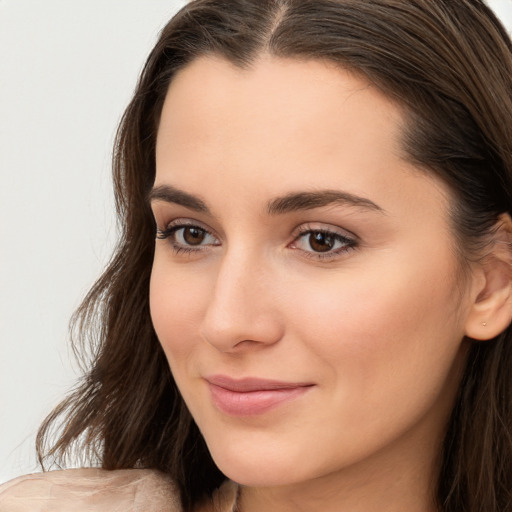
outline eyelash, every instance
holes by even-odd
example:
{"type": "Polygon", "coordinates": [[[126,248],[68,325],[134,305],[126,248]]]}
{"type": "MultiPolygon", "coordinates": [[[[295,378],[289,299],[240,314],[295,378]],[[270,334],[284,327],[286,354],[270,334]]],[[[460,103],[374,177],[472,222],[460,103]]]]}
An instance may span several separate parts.
{"type": "MultiPolygon", "coordinates": [[[[211,243],[204,246],[199,245],[197,246],[188,246],[175,241],[174,236],[178,231],[187,228],[191,228],[196,229],[206,234],[215,238],[208,230],[194,223],[180,222],[180,223],[168,226],[165,230],[157,229],[156,238],[160,240],[164,240],[169,239],[172,250],[177,254],[188,254],[197,253],[204,250],[211,243]]],[[[216,246],[220,244],[212,244],[216,246]]]]}
{"type": "Polygon", "coordinates": [[[330,238],[337,242],[342,243],[342,247],[332,250],[326,251],[325,253],[312,251],[302,251],[305,257],[312,258],[318,260],[326,260],[335,258],[345,253],[358,247],[358,243],[355,237],[352,237],[338,232],[334,230],[330,230],[325,228],[314,228],[309,225],[305,225],[300,227],[292,242],[289,247],[300,250],[295,246],[301,238],[313,235],[322,235],[330,238]]]}
{"type": "MultiPolygon", "coordinates": [[[[333,230],[313,228],[309,225],[305,225],[300,227],[294,236],[293,241],[287,246],[295,250],[301,250],[305,257],[317,260],[326,260],[335,258],[358,247],[358,241],[353,237],[341,234],[333,230]],[[339,242],[343,245],[335,250],[330,249],[324,253],[320,252],[303,250],[297,247],[298,242],[305,236],[320,235],[333,239],[334,243],[339,242]]],[[[176,224],[171,225],[164,230],[157,229],[156,236],[158,240],[169,240],[170,245],[175,254],[196,254],[203,251],[210,246],[217,246],[221,244],[209,244],[193,246],[180,243],[174,239],[174,235],[179,231],[186,228],[191,228],[196,229],[205,234],[205,236],[210,236],[217,240],[215,236],[208,230],[194,223],[181,222],[176,224]]]]}

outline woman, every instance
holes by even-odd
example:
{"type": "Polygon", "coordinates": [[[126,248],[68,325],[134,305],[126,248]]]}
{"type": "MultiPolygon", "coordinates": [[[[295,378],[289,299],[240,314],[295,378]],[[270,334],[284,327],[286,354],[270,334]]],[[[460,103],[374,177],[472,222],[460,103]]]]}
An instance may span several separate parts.
{"type": "Polygon", "coordinates": [[[0,493],[1,510],[43,509],[51,498],[52,509],[104,510],[339,511],[512,511],[512,386],[507,371],[512,360],[511,335],[512,47],[506,31],[480,0],[197,0],[189,4],[169,22],[150,56],[118,134],[114,170],[117,204],[124,231],[116,256],[78,311],[76,327],[96,346],[96,360],[80,387],[49,417],[40,430],[38,446],[41,462],[63,461],[74,447],[97,469],[54,472],[13,480],[0,493]],[[55,443],[47,445],[49,432],[62,415],[64,425],[55,443]]]}

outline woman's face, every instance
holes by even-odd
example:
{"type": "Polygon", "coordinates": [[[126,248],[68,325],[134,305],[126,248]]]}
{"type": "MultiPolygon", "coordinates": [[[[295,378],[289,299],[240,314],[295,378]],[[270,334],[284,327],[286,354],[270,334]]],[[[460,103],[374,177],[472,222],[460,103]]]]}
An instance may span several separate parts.
{"type": "Polygon", "coordinates": [[[151,284],[151,312],[154,326],[182,394],[220,469],[228,476],[247,485],[275,485],[297,483],[368,467],[420,471],[431,469],[454,398],[464,360],[463,339],[471,295],[461,284],[448,210],[450,198],[445,185],[405,161],[400,145],[402,111],[369,83],[339,68],[320,62],[263,57],[244,71],[219,58],[205,57],[193,62],[175,77],[164,104],[156,149],[156,180],[151,202],[158,228],[151,284]]]}

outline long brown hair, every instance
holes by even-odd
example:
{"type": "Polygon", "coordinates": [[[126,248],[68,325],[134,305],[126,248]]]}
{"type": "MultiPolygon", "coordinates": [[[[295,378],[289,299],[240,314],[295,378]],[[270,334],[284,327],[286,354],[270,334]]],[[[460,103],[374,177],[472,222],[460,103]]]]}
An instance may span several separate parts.
{"type": "MultiPolygon", "coordinates": [[[[104,469],[153,468],[166,472],[178,483],[185,511],[216,488],[225,478],[213,463],[203,439],[180,396],[151,323],[148,294],[156,228],[146,199],[155,177],[155,142],[161,107],[174,74],[200,55],[216,54],[245,69],[263,52],[279,57],[329,60],[363,75],[405,108],[408,120],[403,142],[409,159],[423,169],[437,174],[449,184],[457,200],[451,213],[462,257],[470,259],[503,212],[512,212],[512,48],[508,34],[482,0],[195,0],[186,5],[165,27],[142,72],[135,94],[125,113],[118,132],[114,157],[114,180],[117,210],[122,231],[118,247],[108,268],[94,286],[73,318],[75,344],[78,355],[88,353],[86,345],[92,346],[92,357],[85,376],[71,395],[44,421],[37,438],[40,462],[62,462],[76,448],[86,462],[100,464],[104,469]],[[57,434],[53,445],[48,439],[57,434]]],[[[453,414],[447,427],[437,491],[438,509],[445,512],[512,512],[512,337],[510,328],[495,339],[484,343],[473,342],[453,414]]]]}

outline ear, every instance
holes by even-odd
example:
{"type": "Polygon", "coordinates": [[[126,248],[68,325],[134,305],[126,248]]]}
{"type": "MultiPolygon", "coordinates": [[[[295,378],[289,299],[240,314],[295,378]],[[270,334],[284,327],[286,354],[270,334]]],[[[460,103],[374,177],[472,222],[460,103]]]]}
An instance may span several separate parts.
{"type": "Polygon", "coordinates": [[[465,333],[467,337],[477,340],[490,340],[505,330],[510,324],[512,320],[512,218],[507,214],[503,214],[494,228],[492,238],[486,250],[486,254],[476,265],[473,275],[472,305],[466,323],[465,333]]]}

